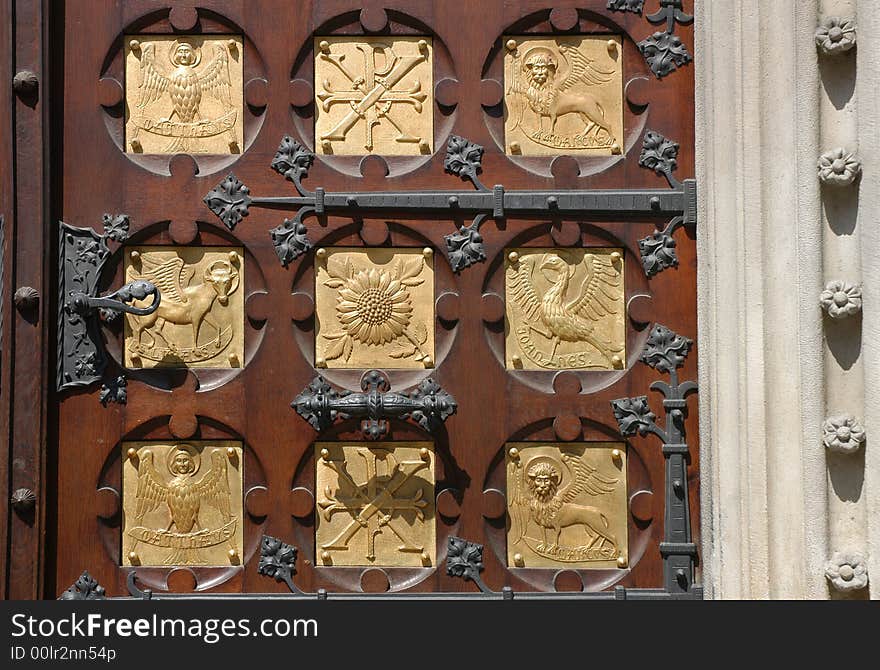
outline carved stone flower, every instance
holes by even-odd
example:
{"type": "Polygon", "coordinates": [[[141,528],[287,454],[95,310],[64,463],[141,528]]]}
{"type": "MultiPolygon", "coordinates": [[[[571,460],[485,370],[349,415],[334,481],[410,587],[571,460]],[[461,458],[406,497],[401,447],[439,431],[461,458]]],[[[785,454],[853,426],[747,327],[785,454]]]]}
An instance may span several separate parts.
{"type": "Polygon", "coordinates": [[[843,148],[838,148],[821,155],[818,161],[818,173],[820,181],[825,185],[834,186],[847,186],[853,184],[860,174],[862,169],[860,161],[850,152],[843,148]]]}
{"type": "Polygon", "coordinates": [[[855,452],[861,447],[865,440],[865,429],[858,420],[851,416],[844,415],[827,418],[823,425],[823,442],[826,448],[832,451],[847,454],[855,452]]]}
{"type": "Polygon", "coordinates": [[[853,18],[826,17],[816,31],[815,38],[818,47],[825,55],[836,55],[852,49],[856,42],[856,26],[853,18]]]}
{"type": "Polygon", "coordinates": [[[832,319],[840,319],[855,315],[862,309],[862,294],[861,287],[841,280],[836,280],[827,284],[820,296],[820,305],[832,319]]]}
{"type": "Polygon", "coordinates": [[[856,552],[835,552],[824,568],[826,577],[836,590],[846,592],[855,591],[865,588],[868,583],[867,567],[863,556],[856,552]]]}

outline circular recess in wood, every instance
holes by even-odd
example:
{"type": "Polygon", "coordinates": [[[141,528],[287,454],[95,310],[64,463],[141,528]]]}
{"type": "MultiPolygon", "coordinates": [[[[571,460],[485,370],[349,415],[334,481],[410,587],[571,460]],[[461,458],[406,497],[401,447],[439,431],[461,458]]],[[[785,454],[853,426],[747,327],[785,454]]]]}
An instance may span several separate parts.
{"type": "Polygon", "coordinates": [[[550,231],[551,236],[557,245],[565,247],[569,247],[577,245],[581,239],[581,231],[580,226],[576,223],[568,221],[565,221],[551,224],[550,231]]]}
{"type": "Polygon", "coordinates": [[[198,422],[196,416],[192,414],[186,414],[182,413],[172,415],[169,421],[169,429],[173,436],[178,439],[184,440],[192,438],[196,434],[198,427],[198,422]]]}
{"type": "Polygon", "coordinates": [[[193,221],[174,219],[169,226],[169,233],[172,239],[175,244],[184,246],[193,243],[198,235],[198,225],[193,221]]]}
{"type": "Polygon", "coordinates": [[[363,8],[360,13],[359,20],[364,31],[374,33],[384,30],[388,24],[388,16],[384,8],[379,7],[374,6],[363,8]]]}
{"type": "Polygon", "coordinates": [[[256,291],[247,296],[245,303],[245,307],[246,313],[249,319],[259,322],[266,321],[272,312],[271,306],[268,293],[264,291],[256,291]]]}
{"type": "Polygon", "coordinates": [[[496,489],[488,489],[483,492],[482,499],[482,515],[488,519],[497,519],[502,517],[506,512],[507,505],[506,498],[502,492],[496,489]]]}
{"type": "Polygon", "coordinates": [[[309,489],[302,487],[296,487],[290,491],[290,511],[293,516],[300,518],[308,517],[314,511],[315,501],[313,494],[309,489]]]}
{"type": "Polygon", "coordinates": [[[450,78],[442,78],[435,84],[434,93],[436,102],[440,105],[446,107],[452,107],[458,104],[460,93],[460,85],[457,80],[450,78]]]}
{"type": "Polygon", "coordinates": [[[314,102],[314,88],[311,83],[303,79],[299,79],[290,80],[289,87],[289,98],[291,106],[300,107],[306,107],[314,102]]]}
{"type": "Polygon", "coordinates": [[[630,510],[633,517],[639,521],[647,522],[653,519],[653,494],[649,491],[637,491],[630,499],[630,510]]]}
{"type": "Polygon", "coordinates": [[[270,503],[267,489],[262,486],[253,486],[247,492],[245,498],[245,507],[249,515],[256,517],[264,517],[268,515],[270,511],[270,503]]]}
{"type": "Polygon", "coordinates": [[[557,7],[552,10],[550,14],[550,22],[554,29],[560,31],[570,31],[577,27],[579,22],[578,12],[575,8],[567,7],[557,7]]]}
{"type": "Polygon", "coordinates": [[[315,305],[313,298],[309,295],[301,292],[291,294],[291,317],[296,321],[304,321],[310,318],[314,315],[315,305]]]}
{"type": "Polygon", "coordinates": [[[110,77],[104,77],[98,81],[97,92],[97,98],[100,105],[109,108],[117,106],[123,101],[124,91],[121,83],[114,78],[110,77]]]}
{"type": "Polygon", "coordinates": [[[501,104],[504,94],[503,86],[497,80],[491,79],[482,79],[480,87],[480,91],[481,105],[485,107],[493,107],[501,104]]]}
{"type": "Polygon", "coordinates": [[[175,31],[189,31],[196,27],[198,20],[198,13],[196,9],[192,7],[186,7],[174,6],[169,13],[169,21],[175,31]]]}
{"type": "Polygon", "coordinates": [[[584,587],[583,581],[579,573],[573,570],[559,570],[554,576],[553,582],[554,588],[557,592],[579,592],[583,591],[584,587]]]}
{"type": "Polygon", "coordinates": [[[437,496],[436,502],[437,512],[442,516],[449,519],[457,519],[461,513],[461,508],[459,503],[455,496],[455,491],[451,489],[443,489],[437,496]]]}
{"type": "Polygon", "coordinates": [[[481,304],[481,311],[482,319],[488,323],[498,323],[505,317],[505,303],[500,295],[493,293],[487,293],[482,295],[481,304]]]}
{"type": "Polygon", "coordinates": [[[627,305],[627,314],[632,322],[638,324],[647,324],[651,322],[652,318],[652,297],[648,295],[636,295],[631,297],[627,305]]]}
{"type": "Polygon", "coordinates": [[[377,568],[371,568],[364,571],[361,576],[360,585],[363,592],[368,593],[383,593],[388,591],[390,587],[390,582],[388,576],[385,571],[377,568]]]}
{"type": "Polygon", "coordinates": [[[554,376],[553,381],[553,386],[554,392],[558,395],[578,395],[582,390],[581,380],[576,373],[569,371],[561,371],[554,376]]]}
{"type": "Polygon", "coordinates": [[[651,100],[651,90],[653,86],[652,80],[646,77],[635,77],[628,82],[625,87],[625,95],[627,102],[634,106],[641,107],[647,106],[651,100]]]}
{"type": "Polygon", "coordinates": [[[437,299],[435,303],[435,308],[437,316],[441,321],[448,323],[454,323],[458,321],[460,317],[460,297],[458,293],[452,292],[443,292],[437,299]]]}
{"type": "Polygon", "coordinates": [[[376,155],[367,155],[360,161],[359,168],[362,177],[369,179],[384,179],[389,173],[389,168],[387,163],[383,157],[376,155]]]}
{"type": "Polygon", "coordinates": [[[197,579],[193,571],[188,568],[176,568],[170,572],[167,578],[167,587],[170,592],[179,593],[186,593],[195,591],[197,583],[197,579]]]}
{"type": "Polygon", "coordinates": [[[173,181],[183,186],[189,185],[191,181],[199,172],[199,168],[194,158],[188,154],[176,154],[171,157],[169,164],[169,170],[173,181]]]}
{"type": "Polygon", "coordinates": [[[105,519],[109,519],[117,515],[120,510],[120,494],[116,489],[109,487],[102,487],[96,491],[96,510],[97,516],[105,519]]]}
{"type": "Polygon", "coordinates": [[[559,439],[565,441],[573,441],[579,439],[582,435],[582,424],[580,418],[574,414],[564,413],[555,417],[553,424],[554,432],[559,439]]]}
{"type": "Polygon", "coordinates": [[[565,155],[555,157],[550,165],[550,170],[555,182],[556,188],[576,188],[580,173],[580,168],[576,159],[571,156],[565,155]]]}
{"type": "Polygon", "coordinates": [[[390,233],[387,223],[383,221],[374,219],[370,219],[362,222],[359,234],[364,243],[369,246],[382,246],[387,240],[390,233]]]}
{"type": "Polygon", "coordinates": [[[262,78],[251,78],[245,85],[244,94],[245,92],[245,100],[248,105],[254,108],[263,108],[267,106],[268,102],[268,82],[262,78]]]}

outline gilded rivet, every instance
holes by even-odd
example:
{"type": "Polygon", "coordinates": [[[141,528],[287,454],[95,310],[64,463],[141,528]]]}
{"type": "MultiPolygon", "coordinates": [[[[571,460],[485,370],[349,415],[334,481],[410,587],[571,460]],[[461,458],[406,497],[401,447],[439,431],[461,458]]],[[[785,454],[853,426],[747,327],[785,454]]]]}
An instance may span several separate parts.
{"type": "Polygon", "coordinates": [[[424,356],[422,360],[422,362],[425,368],[433,368],[434,366],[434,362],[431,356],[424,356]]]}
{"type": "Polygon", "coordinates": [[[510,263],[514,264],[518,263],[519,259],[519,255],[517,252],[513,251],[508,254],[508,259],[510,263]]]}
{"type": "Polygon", "coordinates": [[[136,449],[132,447],[127,450],[127,456],[130,460],[134,460],[137,459],[138,453],[136,449]]]}
{"type": "Polygon", "coordinates": [[[612,147],[612,154],[614,155],[618,155],[622,154],[622,150],[621,146],[617,143],[614,143],[612,147]]]}
{"type": "Polygon", "coordinates": [[[418,46],[420,50],[421,51],[427,49],[428,45],[427,41],[423,39],[418,41],[418,46]]]}
{"type": "Polygon", "coordinates": [[[321,558],[324,562],[328,562],[332,559],[331,558],[330,552],[326,551],[327,550],[321,552],[321,558]]]}
{"type": "Polygon", "coordinates": [[[427,259],[430,259],[433,255],[433,250],[429,247],[425,247],[422,251],[423,256],[427,259]]]}
{"type": "Polygon", "coordinates": [[[508,453],[509,453],[510,458],[514,460],[519,460],[520,456],[519,451],[516,447],[510,449],[508,453]]]}
{"type": "Polygon", "coordinates": [[[331,140],[327,139],[322,139],[321,143],[322,147],[322,149],[326,152],[330,152],[332,148],[331,140]]]}
{"type": "Polygon", "coordinates": [[[141,153],[143,150],[141,142],[137,139],[133,139],[130,143],[133,152],[137,153],[141,153]]]}
{"type": "Polygon", "coordinates": [[[139,562],[139,558],[138,554],[134,551],[130,551],[128,554],[128,558],[130,562],[134,564],[139,562]]]}
{"type": "Polygon", "coordinates": [[[239,258],[237,253],[233,251],[232,251],[228,253],[228,255],[229,261],[234,264],[238,264],[239,258]]]}
{"type": "Polygon", "coordinates": [[[623,362],[622,358],[618,355],[613,355],[611,361],[614,369],[621,369],[623,366],[623,362]]]}
{"type": "Polygon", "coordinates": [[[129,45],[131,49],[131,50],[136,51],[140,49],[140,42],[134,39],[130,41],[129,45]]]}
{"type": "Polygon", "coordinates": [[[513,557],[514,563],[516,566],[521,567],[524,565],[524,559],[521,553],[515,553],[513,557]]]}
{"type": "Polygon", "coordinates": [[[237,50],[237,43],[235,40],[231,39],[227,41],[228,50],[233,51],[237,50]]]}
{"type": "Polygon", "coordinates": [[[511,361],[514,367],[517,368],[521,368],[522,366],[522,361],[521,357],[517,354],[513,354],[511,357],[511,361]]]}
{"type": "Polygon", "coordinates": [[[518,154],[521,152],[521,147],[519,143],[517,142],[511,142],[510,145],[510,149],[511,153],[518,154]]]}
{"type": "Polygon", "coordinates": [[[420,449],[419,453],[422,460],[426,460],[426,461],[430,459],[430,453],[428,449],[424,447],[420,449]]]}
{"type": "Polygon", "coordinates": [[[627,567],[627,559],[623,556],[619,556],[617,560],[617,564],[619,568],[623,568],[627,567]]]}
{"type": "Polygon", "coordinates": [[[423,551],[420,555],[422,562],[429,565],[430,563],[430,558],[427,552],[423,551]]]}
{"type": "Polygon", "coordinates": [[[330,459],[330,453],[328,449],[324,448],[322,448],[320,453],[321,457],[324,461],[329,461],[330,459]]]}
{"type": "Polygon", "coordinates": [[[227,552],[229,557],[232,561],[236,559],[238,554],[236,550],[237,549],[232,548],[227,552]]]}
{"type": "Polygon", "coordinates": [[[235,368],[240,366],[239,357],[234,353],[230,353],[227,358],[231,368],[232,367],[235,368]]]}
{"type": "Polygon", "coordinates": [[[140,254],[137,250],[132,250],[130,253],[130,259],[133,261],[138,261],[140,258],[140,254]]]}
{"type": "Polygon", "coordinates": [[[618,263],[622,258],[622,256],[620,252],[612,252],[610,256],[613,263],[618,263]]]}
{"type": "Polygon", "coordinates": [[[621,458],[621,451],[618,449],[613,449],[611,453],[612,457],[615,461],[619,461],[621,458]]]}
{"type": "Polygon", "coordinates": [[[236,455],[236,450],[232,447],[228,447],[226,451],[229,458],[234,458],[236,455]]]}
{"type": "Polygon", "coordinates": [[[514,51],[517,47],[518,46],[516,40],[511,39],[506,42],[506,48],[510,51],[514,51]]]}
{"type": "Polygon", "coordinates": [[[326,249],[322,247],[323,248],[318,248],[316,252],[316,256],[321,259],[322,259],[326,258],[327,254],[327,250],[326,249]]]}
{"type": "Polygon", "coordinates": [[[330,47],[329,41],[323,40],[319,43],[319,49],[324,53],[329,53],[330,47]]]}
{"type": "Polygon", "coordinates": [[[326,362],[324,358],[318,357],[315,362],[315,367],[318,368],[326,368],[327,366],[326,362]]]}
{"type": "Polygon", "coordinates": [[[613,55],[616,51],[617,47],[617,43],[613,40],[608,40],[606,45],[608,50],[609,54],[613,55]]]}

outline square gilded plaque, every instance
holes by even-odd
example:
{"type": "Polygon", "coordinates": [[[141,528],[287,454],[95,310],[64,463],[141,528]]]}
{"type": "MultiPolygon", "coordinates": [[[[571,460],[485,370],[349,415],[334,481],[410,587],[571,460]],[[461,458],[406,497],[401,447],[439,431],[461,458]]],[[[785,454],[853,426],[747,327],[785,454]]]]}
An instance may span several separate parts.
{"type": "Polygon", "coordinates": [[[357,37],[326,36],[315,38],[315,147],[318,154],[357,155],[371,154],[390,155],[411,155],[430,154],[433,149],[433,47],[431,37],[405,37],[401,36],[357,37]]]}
{"type": "MultiPolygon", "coordinates": [[[[132,368],[174,367],[230,368],[241,367],[244,359],[244,266],[241,247],[196,247],[142,246],[129,248],[125,260],[126,282],[143,279],[153,283],[160,289],[161,299],[158,310],[147,316],[125,315],[125,367],[132,368]]],[[[151,299],[133,303],[140,307],[150,304],[151,299]]]]}
{"type": "Polygon", "coordinates": [[[127,153],[164,154],[191,153],[230,154],[240,153],[243,142],[243,94],[242,37],[233,35],[126,35],[125,40],[125,147],[127,153]]]}
{"type": "Polygon", "coordinates": [[[578,568],[603,568],[626,567],[628,563],[626,449],[623,443],[511,443],[507,445],[508,563],[511,567],[578,568]]]}
{"type": "Polygon", "coordinates": [[[431,249],[385,248],[340,248],[319,249],[316,258],[316,367],[345,368],[419,368],[434,367],[434,302],[433,257],[431,249]]]}
{"type": "Polygon", "coordinates": [[[609,370],[622,368],[625,360],[626,318],[623,256],[621,249],[605,248],[516,248],[507,250],[505,258],[506,308],[506,362],[508,369],[568,369],[609,370]]]}
{"type": "Polygon", "coordinates": [[[612,35],[588,35],[559,37],[505,36],[504,77],[505,146],[508,155],[544,156],[564,154],[571,155],[608,155],[621,154],[624,138],[622,48],[621,37],[612,35]]]}
{"type": "Polygon", "coordinates": [[[192,442],[126,442],[122,444],[122,503],[123,510],[122,565],[166,566],[173,565],[196,566],[224,566],[240,564],[243,547],[242,478],[242,444],[234,441],[196,441],[192,442]]]}
{"type": "Polygon", "coordinates": [[[316,560],[319,566],[345,566],[429,567],[435,564],[435,456],[433,446],[430,442],[388,443],[378,446],[374,443],[316,443],[316,560]]]}

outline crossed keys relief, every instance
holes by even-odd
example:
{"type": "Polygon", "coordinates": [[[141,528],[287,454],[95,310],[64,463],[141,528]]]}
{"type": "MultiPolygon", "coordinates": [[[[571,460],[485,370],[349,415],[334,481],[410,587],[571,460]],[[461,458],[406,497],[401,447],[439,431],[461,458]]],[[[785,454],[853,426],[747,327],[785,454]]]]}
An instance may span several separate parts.
{"type": "Polygon", "coordinates": [[[391,37],[373,38],[319,37],[315,39],[316,151],[321,154],[360,155],[367,153],[390,155],[415,155],[431,153],[433,146],[433,110],[429,95],[432,90],[432,40],[426,37],[391,37]]]}
{"type": "Polygon", "coordinates": [[[435,476],[433,446],[429,443],[398,443],[392,448],[380,448],[362,443],[318,443],[316,465],[317,518],[316,527],[317,558],[324,566],[362,566],[421,567],[434,565],[435,560],[434,491],[435,476]]]}
{"type": "Polygon", "coordinates": [[[127,39],[126,56],[126,151],[130,153],[164,154],[173,153],[241,153],[243,131],[242,106],[243,86],[241,38],[236,36],[162,36],[156,35],[127,39]]]}

